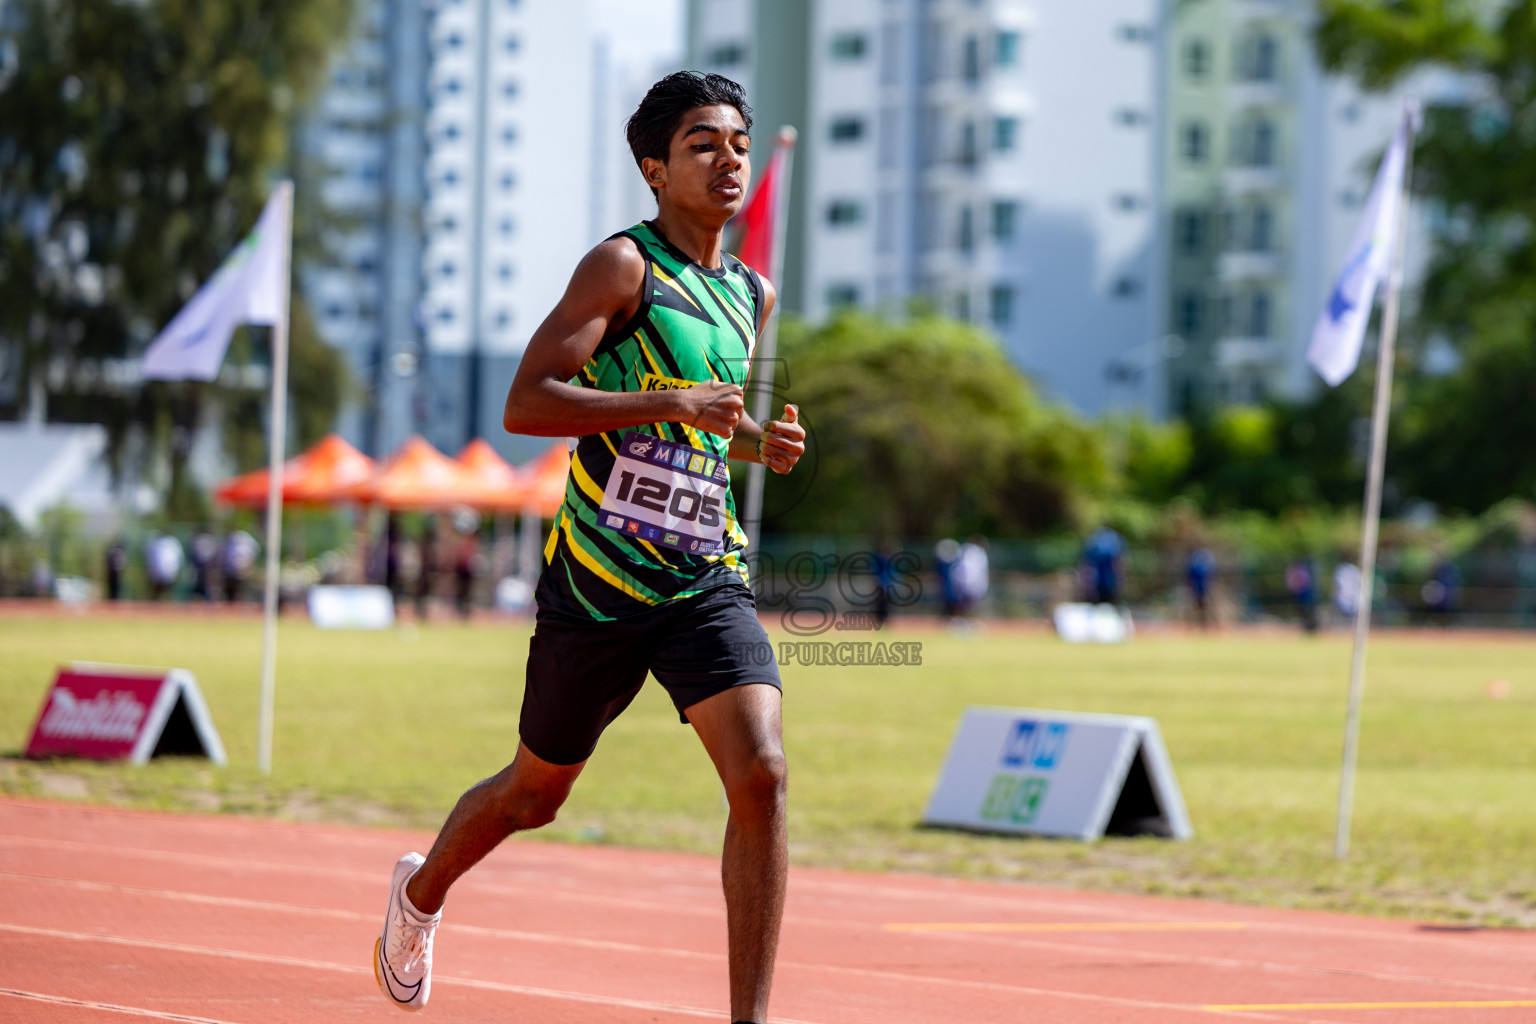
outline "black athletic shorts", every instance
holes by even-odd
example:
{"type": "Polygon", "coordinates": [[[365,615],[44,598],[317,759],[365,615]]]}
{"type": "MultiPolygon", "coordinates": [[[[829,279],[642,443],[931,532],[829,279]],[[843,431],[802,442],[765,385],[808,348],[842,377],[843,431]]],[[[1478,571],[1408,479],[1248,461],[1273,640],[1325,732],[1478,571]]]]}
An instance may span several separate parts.
{"type": "Polygon", "coordinates": [[[782,688],[769,638],[757,619],[754,596],[744,584],[729,583],[692,597],[671,600],[624,619],[600,621],[539,607],[530,649],[520,723],[521,740],[535,755],[553,764],[574,765],[590,757],[604,728],[630,705],[650,672],[667,691],[685,724],[687,707],[744,683],[764,683],[782,688]]]}

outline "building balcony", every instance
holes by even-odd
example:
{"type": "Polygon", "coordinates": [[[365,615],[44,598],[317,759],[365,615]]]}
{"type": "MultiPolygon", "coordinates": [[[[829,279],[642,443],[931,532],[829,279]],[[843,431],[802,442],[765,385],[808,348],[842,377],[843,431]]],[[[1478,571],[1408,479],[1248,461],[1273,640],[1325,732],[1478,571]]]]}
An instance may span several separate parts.
{"type": "Polygon", "coordinates": [[[1283,191],[1286,184],[1283,170],[1275,166],[1237,166],[1227,168],[1223,174],[1222,183],[1224,190],[1228,195],[1235,196],[1283,191]]]}
{"type": "Polygon", "coordinates": [[[1273,20],[1285,17],[1288,5],[1286,0],[1233,0],[1227,6],[1229,22],[1238,26],[1257,21],[1273,20]]]}
{"type": "Polygon", "coordinates": [[[1282,254],[1274,251],[1233,251],[1223,253],[1218,257],[1217,274],[1223,283],[1250,280],[1283,277],[1284,269],[1282,254]]]}
{"type": "Polygon", "coordinates": [[[1227,337],[1217,341],[1214,346],[1215,363],[1219,367],[1226,369],[1245,367],[1268,367],[1280,364],[1283,360],[1283,354],[1279,342],[1269,338],[1227,337]]]}
{"type": "Polygon", "coordinates": [[[1284,82],[1278,79],[1267,80],[1243,80],[1232,83],[1226,94],[1227,105],[1230,110],[1237,111],[1253,108],[1281,106],[1289,100],[1288,91],[1284,82]]]}

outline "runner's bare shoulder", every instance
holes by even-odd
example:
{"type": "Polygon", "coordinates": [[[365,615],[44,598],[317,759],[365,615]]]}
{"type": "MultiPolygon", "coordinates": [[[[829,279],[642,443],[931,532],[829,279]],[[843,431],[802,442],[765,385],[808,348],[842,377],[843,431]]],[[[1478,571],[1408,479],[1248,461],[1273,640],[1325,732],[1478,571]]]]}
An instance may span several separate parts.
{"type": "Polygon", "coordinates": [[[639,308],[645,276],[645,260],[633,242],[623,237],[614,237],[601,242],[585,255],[573,273],[564,301],[587,311],[607,313],[613,327],[621,326],[631,318],[639,308]]]}

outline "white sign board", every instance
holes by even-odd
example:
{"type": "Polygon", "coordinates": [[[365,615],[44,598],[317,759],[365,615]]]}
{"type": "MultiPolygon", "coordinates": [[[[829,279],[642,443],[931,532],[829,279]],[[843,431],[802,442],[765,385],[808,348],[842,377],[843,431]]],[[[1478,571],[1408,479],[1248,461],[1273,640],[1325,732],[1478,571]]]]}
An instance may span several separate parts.
{"type": "Polygon", "coordinates": [[[1116,644],[1125,642],[1134,636],[1134,626],[1129,612],[1109,604],[1065,603],[1056,606],[1052,613],[1053,626],[1060,637],[1068,643],[1087,643],[1116,644]]]}
{"type": "Polygon", "coordinates": [[[1023,709],[971,707],[964,713],[924,815],[923,823],[984,831],[1096,839],[1106,834],[1154,834],[1187,840],[1193,834],[1179,789],[1156,722],[1150,718],[1023,709]]]}
{"type": "Polygon", "coordinates": [[[373,630],[386,629],[394,625],[394,608],[392,595],[386,587],[373,585],[363,586],[324,585],[311,587],[308,593],[308,608],[313,624],[322,629],[350,629],[373,630]]]}

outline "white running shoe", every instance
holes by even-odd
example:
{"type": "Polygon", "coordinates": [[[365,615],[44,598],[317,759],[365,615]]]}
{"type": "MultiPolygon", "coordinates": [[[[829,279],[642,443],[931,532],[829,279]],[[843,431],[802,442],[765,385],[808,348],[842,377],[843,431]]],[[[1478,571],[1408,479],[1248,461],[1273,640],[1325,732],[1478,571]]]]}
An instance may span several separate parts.
{"type": "Polygon", "coordinates": [[[393,871],[384,927],[376,943],[374,968],[379,987],[395,1006],[407,1011],[417,1011],[426,1005],[430,992],[434,933],[441,920],[441,911],[429,917],[422,918],[409,906],[404,894],[405,885],[425,861],[419,853],[411,852],[400,858],[393,871]]]}

